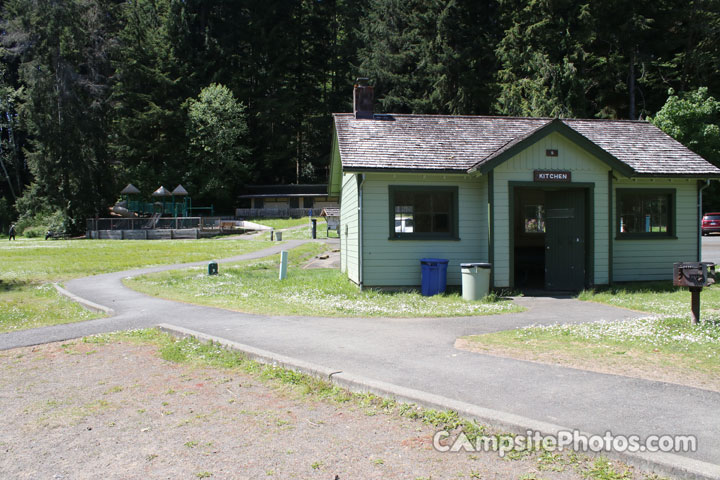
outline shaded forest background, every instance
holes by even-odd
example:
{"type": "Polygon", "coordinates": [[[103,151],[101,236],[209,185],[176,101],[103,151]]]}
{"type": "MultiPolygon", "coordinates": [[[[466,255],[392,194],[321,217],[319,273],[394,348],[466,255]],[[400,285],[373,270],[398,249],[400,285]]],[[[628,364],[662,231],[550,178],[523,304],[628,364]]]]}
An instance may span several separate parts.
{"type": "Polygon", "coordinates": [[[124,185],[131,182],[148,194],[162,184],[171,189],[181,182],[197,204],[214,204],[220,211],[231,212],[246,183],[326,182],[330,150],[332,113],[351,111],[352,86],[356,77],[368,77],[375,86],[378,112],[480,114],[635,119],[650,119],[709,160],[720,161],[720,0],[366,0],[241,0],[0,0],[2,14],[0,80],[0,223],[5,231],[10,220],[52,215],[68,232],[83,230],[85,217],[105,216],[124,185]]]}

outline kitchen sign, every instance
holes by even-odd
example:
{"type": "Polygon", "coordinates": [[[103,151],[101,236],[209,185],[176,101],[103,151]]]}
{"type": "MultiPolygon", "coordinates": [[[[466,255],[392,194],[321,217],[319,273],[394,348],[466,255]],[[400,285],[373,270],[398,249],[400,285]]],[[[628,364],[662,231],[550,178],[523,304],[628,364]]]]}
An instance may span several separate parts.
{"type": "Polygon", "coordinates": [[[534,174],[533,179],[536,182],[564,182],[568,183],[571,182],[571,171],[541,170],[534,170],[534,174]]]}

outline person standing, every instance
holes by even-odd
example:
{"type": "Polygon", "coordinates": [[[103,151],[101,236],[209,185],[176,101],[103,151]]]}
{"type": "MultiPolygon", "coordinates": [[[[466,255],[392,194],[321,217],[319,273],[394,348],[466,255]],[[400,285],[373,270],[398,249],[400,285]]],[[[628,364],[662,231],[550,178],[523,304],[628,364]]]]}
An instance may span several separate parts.
{"type": "Polygon", "coordinates": [[[15,240],[16,232],[15,225],[13,224],[11,224],[9,231],[9,240],[11,241],[15,240]]]}

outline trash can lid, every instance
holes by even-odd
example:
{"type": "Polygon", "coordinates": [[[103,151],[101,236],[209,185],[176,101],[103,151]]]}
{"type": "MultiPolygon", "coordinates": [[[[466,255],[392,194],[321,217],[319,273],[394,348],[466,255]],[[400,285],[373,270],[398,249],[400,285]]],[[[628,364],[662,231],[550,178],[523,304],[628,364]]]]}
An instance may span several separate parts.
{"type": "Polygon", "coordinates": [[[420,259],[421,263],[428,264],[446,264],[450,261],[446,259],[430,258],[424,258],[420,259]]]}
{"type": "Polygon", "coordinates": [[[460,266],[462,268],[482,268],[487,269],[491,268],[492,264],[490,263],[461,263],[460,266]]]}

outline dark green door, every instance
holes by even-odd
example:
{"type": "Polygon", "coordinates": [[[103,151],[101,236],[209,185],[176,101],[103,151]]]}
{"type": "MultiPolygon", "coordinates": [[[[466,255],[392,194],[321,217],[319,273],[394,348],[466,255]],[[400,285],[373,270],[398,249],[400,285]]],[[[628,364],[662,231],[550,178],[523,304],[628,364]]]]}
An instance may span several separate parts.
{"type": "Polygon", "coordinates": [[[580,189],[552,191],[546,191],[545,277],[545,289],[550,290],[581,290],[585,285],[586,244],[585,231],[585,191],[580,189]]]}

